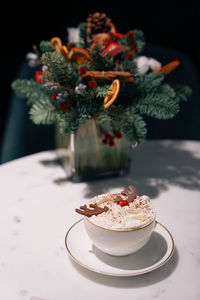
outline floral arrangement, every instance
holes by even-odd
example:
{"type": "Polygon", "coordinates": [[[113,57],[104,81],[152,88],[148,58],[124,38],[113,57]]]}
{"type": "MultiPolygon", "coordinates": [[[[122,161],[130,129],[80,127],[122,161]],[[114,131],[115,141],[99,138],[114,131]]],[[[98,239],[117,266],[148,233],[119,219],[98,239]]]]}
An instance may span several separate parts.
{"type": "MultiPolygon", "coordinates": [[[[33,46],[34,52],[28,53],[27,58],[29,66],[35,68],[35,78],[29,79],[17,79],[12,83],[12,87],[18,95],[26,98],[30,106],[30,118],[34,123],[47,125],[57,123],[62,133],[76,133],[79,128],[86,120],[94,118],[99,125],[109,121],[112,127],[113,136],[120,139],[123,134],[131,144],[139,143],[145,139],[147,131],[145,119],[145,115],[159,119],[167,119],[172,118],[179,112],[181,100],[186,100],[192,92],[188,86],[170,82],[165,77],[179,65],[179,61],[175,60],[163,66],[155,59],[141,55],[145,45],[144,35],[141,30],[133,29],[124,34],[118,32],[115,26],[105,13],[97,12],[89,15],[86,21],[81,23],[77,28],[68,28],[68,41],[64,45],[59,37],[54,37],[49,41],[41,41],[39,47],[33,46]]],[[[105,132],[101,139],[104,144],[115,145],[111,135],[105,132]]]]}

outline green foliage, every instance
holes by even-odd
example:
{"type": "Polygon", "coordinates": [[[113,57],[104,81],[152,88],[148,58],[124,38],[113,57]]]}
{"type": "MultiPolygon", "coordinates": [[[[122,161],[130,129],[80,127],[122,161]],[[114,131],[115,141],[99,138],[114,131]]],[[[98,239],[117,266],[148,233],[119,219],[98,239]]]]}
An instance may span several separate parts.
{"type": "Polygon", "coordinates": [[[41,63],[47,66],[49,71],[49,75],[48,80],[56,82],[61,84],[62,85],[68,84],[67,83],[69,76],[68,71],[69,73],[69,68],[68,64],[64,58],[56,51],[52,51],[54,52],[46,52],[42,54],[41,59],[41,63]]]}
{"type": "Polygon", "coordinates": [[[40,45],[40,49],[42,53],[49,52],[53,52],[54,50],[54,49],[51,45],[49,41],[41,41],[39,47],[40,45]]]}
{"type": "Polygon", "coordinates": [[[67,132],[71,132],[76,133],[76,132],[81,124],[85,122],[86,120],[91,118],[92,116],[96,111],[95,105],[91,102],[93,101],[89,101],[84,104],[80,105],[79,104],[69,113],[60,113],[58,116],[58,122],[60,126],[60,132],[63,134],[67,132]]]}
{"type": "Polygon", "coordinates": [[[44,89],[43,89],[42,85],[36,82],[32,79],[28,80],[29,79],[16,79],[12,84],[11,86],[12,88],[19,97],[25,98],[29,100],[29,103],[33,103],[42,97],[45,93],[44,89]]]}
{"type": "Polygon", "coordinates": [[[146,138],[147,131],[146,126],[146,124],[142,117],[133,111],[132,111],[129,109],[125,111],[124,118],[122,126],[122,130],[124,134],[125,134],[127,138],[131,143],[131,144],[140,143],[146,138]]]}
{"type": "Polygon", "coordinates": [[[82,48],[86,48],[85,49],[90,47],[92,42],[93,41],[88,38],[86,30],[87,30],[87,26],[85,22],[81,22],[83,23],[80,23],[78,27],[79,31],[79,33],[80,41],[78,46],[82,48]]]}
{"type": "Polygon", "coordinates": [[[105,98],[105,97],[107,94],[110,88],[110,85],[105,84],[104,86],[98,86],[94,89],[90,91],[88,91],[88,95],[87,99],[89,100],[90,98],[91,100],[97,98],[105,98]]]}
{"type": "Polygon", "coordinates": [[[135,29],[130,31],[129,30],[129,34],[131,31],[134,35],[134,37],[130,39],[126,37],[128,36],[126,35],[118,41],[119,43],[120,44],[126,46],[131,47],[132,43],[136,43],[137,50],[135,54],[136,57],[139,53],[141,53],[145,45],[145,41],[144,34],[142,30],[135,29]]]}
{"type": "Polygon", "coordinates": [[[115,67],[113,58],[108,56],[109,55],[103,54],[105,55],[101,55],[103,48],[98,45],[94,45],[93,50],[92,48],[91,53],[89,67],[92,70],[96,70],[100,71],[113,70],[114,68],[115,67]]]}
{"type": "Polygon", "coordinates": [[[182,101],[180,100],[187,101],[190,96],[191,96],[192,92],[191,88],[186,85],[178,84],[174,84],[173,87],[174,90],[176,95],[175,100],[178,102],[182,101]]]}
{"type": "Polygon", "coordinates": [[[132,60],[128,60],[126,59],[122,61],[121,67],[123,71],[129,72],[135,74],[137,71],[137,67],[134,61],[132,60]]]}
{"type": "Polygon", "coordinates": [[[40,125],[40,124],[47,125],[53,124],[56,122],[57,116],[56,106],[52,100],[48,95],[47,95],[42,98],[41,98],[36,102],[33,104],[30,110],[30,118],[35,124],[40,125]]]}
{"type": "Polygon", "coordinates": [[[143,31],[138,29],[134,29],[133,31],[135,36],[136,43],[139,49],[138,53],[141,53],[142,52],[145,45],[145,39],[143,31]]]}
{"type": "Polygon", "coordinates": [[[175,92],[174,91],[169,85],[165,84],[163,84],[147,94],[147,95],[142,98],[137,100],[136,103],[135,108],[139,113],[140,114],[144,114],[154,118],[161,119],[168,119],[172,118],[177,114],[179,110],[179,106],[176,101],[174,101],[175,96],[175,92]]]}
{"type": "Polygon", "coordinates": [[[157,72],[153,72],[139,77],[137,77],[136,84],[137,88],[141,91],[143,91],[147,94],[148,93],[156,87],[157,87],[161,84],[162,84],[164,77],[162,73],[157,72]]]}

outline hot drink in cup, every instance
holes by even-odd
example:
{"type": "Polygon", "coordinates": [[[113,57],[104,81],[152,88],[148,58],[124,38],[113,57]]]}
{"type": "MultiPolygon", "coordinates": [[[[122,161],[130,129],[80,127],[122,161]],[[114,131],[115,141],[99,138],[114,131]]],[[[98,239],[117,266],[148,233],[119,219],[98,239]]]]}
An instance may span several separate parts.
{"type": "Polygon", "coordinates": [[[85,216],[84,219],[85,227],[88,234],[94,245],[99,249],[106,253],[117,256],[121,256],[130,254],[136,252],[146,244],[150,238],[155,226],[155,211],[148,197],[146,196],[137,196],[135,188],[133,186],[129,186],[129,190],[125,190],[120,193],[109,193],[95,196],[88,204],[80,207],[80,209],[76,209],[77,212],[85,216]]]}

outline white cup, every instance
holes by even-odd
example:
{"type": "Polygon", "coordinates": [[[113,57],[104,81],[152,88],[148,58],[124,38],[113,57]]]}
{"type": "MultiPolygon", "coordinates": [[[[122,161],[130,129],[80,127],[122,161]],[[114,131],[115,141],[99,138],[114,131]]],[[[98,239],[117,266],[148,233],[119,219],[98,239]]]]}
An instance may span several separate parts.
{"type": "Polygon", "coordinates": [[[149,240],[151,235],[154,230],[155,226],[155,217],[152,222],[143,227],[130,230],[126,230],[122,231],[109,229],[101,227],[91,222],[89,218],[85,216],[84,221],[86,230],[92,242],[97,248],[106,253],[115,256],[123,256],[131,254],[137,251],[143,247],[149,240]]]}

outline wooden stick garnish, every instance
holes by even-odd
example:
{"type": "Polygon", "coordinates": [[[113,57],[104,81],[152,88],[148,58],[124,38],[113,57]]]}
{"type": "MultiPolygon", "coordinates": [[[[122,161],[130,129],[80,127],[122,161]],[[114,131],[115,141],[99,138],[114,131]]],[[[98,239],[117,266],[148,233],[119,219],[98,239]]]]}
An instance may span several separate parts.
{"type": "Polygon", "coordinates": [[[88,208],[87,205],[81,206],[80,205],[80,209],[75,209],[76,212],[80,214],[84,215],[88,217],[90,217],[94,215],[96,215],[96,216],[102,213],[103,212],[107,212],[109,208],[107,206],[101,207],[99,207],[97,203],[93,204],[88,205],[93,209],[88,208]]]}
{"type": "Polygon", "coordinates": [[[175,68],[179,66],[180,62],[180,61],[176,59],[177,60],[174,60],[171,62],[165,65],[158,70],[158,72],[160,72],[164,75],[166,75],[173,71],[175,68]]]}
{"type": "Polygon", "coordinates": [[[135,81],[134,76],[133,74],[129,72],[117,71],[87,71],[86,73],[81,76],[84,79],[89,79],[91,78],[101,80],[113,81],[114,79],[118,79],[121,81],[129,82],[133,82],[135,81]]]}

